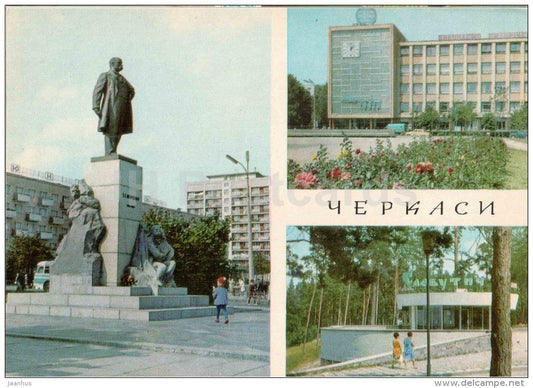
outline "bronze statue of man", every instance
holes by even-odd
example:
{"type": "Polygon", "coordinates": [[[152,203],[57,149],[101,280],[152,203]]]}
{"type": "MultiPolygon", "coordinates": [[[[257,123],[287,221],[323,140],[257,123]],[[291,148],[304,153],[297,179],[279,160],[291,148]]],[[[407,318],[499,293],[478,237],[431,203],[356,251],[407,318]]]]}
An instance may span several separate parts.
{"type": "Polygon", "coordinates": [[[93,110],[99,116],[98,131],[105,135],[105,155],[117,154],[117,147],[121,137],[124,134],[128,134],[133,132],[133,120],[131,100],[134,98],[135,92],[132,86],[123,76],[119,74],[123,67],[121,59],[116,57],[109,60],[110,70],[101,74],[98,79],[93,94],[93,110]]]}

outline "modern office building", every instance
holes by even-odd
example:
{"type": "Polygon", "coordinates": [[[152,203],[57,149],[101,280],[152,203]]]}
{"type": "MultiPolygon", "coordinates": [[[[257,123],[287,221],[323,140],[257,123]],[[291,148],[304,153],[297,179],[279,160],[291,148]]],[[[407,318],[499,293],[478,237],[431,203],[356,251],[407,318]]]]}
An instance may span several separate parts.
{"type": "MultiPolygon", "coordinates": [[[[53,249],[57,247],[62,238],[68,231],[70,224],[66,212],[71,203],[70,186],[79,182],[79,180],[62,177],[49,172],[43,172],[24,168],[16,164],[11,164],[5,175],[6,180],[5,189],[5,207],[6,211],[5,224],[6,248],[14,236],[33,236],[38,235],[47,245],[53,249]]],[[[197,216],[185,213],[178,210],[169,209],[143,201],[143,213],[153,209],[164,209],[169,211],[172,216],[188,220],[197,216]]]]}
{"type": "Polygon", "coordinates": [[[509,129],[509,116],[527,102],[528,79],[527,74],[528,63],[527,58],[528,51],[527,32],[505,33],[492,33],[485,37],[475,34],[440,35],[434,39],[425,41],[408,41],[394,24],[377,25],[358,25],[329,28],[328,73],[328,108],[329,126],[335,129],[335,119],[349,119],[349,128],[384,128],[388,123],[401,122],[412,123],[415,116],[430,107],[439,112],[444,126],[448,124],[447,116],[454,105],[467,104],[472,106],[477,118],[472,124],[472,129],[479,129],[482,115],[491,112],[496,118],[499,128],[509,129]]]}
{"type": "MultiPolygon", "coordinates": [[[[243,173],[229,174],[208,176],[206,181],[187,184],[187,212],[198,215],[218,215],[222,217],[231,217],[231,242],[228,253],[228,258],[238,264],[243,274],[247,273],[249,260],[248,251],[249,238],[248,229],[248,203],[247,174],[243,173]]],[[[252,241],[252,247],[253,255],[260,253],[269,261],[270,258],[269,178],[257,172],[252,172],[250,178],[252,241]]]]}

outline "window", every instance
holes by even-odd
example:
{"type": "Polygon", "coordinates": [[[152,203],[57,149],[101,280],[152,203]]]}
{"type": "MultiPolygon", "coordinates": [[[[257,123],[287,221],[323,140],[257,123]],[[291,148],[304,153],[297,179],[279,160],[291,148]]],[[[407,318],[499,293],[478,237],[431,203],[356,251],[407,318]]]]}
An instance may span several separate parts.
{"type": "Polygon", "coordinates": [[[413,75],[421,75],[423,69],[422,64],[414,64],[413,67],[413,75]]]}
{"type": "Polygon", "coordinates": [[[481,103],[481,109],[482,113],[486,113],[491,111],[491,103],[490,101],[486,101],[481,103]]]}
{"type": "Polygon", "coordinates": [[[524,72],[527,73],[528,71],[528,61],[525,61],[524,64],[524,72]]]}
{"type": "Polygon", "coordinates": [[[429,108],[433,109],[434,111],[436,108],[436,102],[434,101],[429,101],[427,102],[426,103],[426,109],[429,108]]]}
{"type": "Polygon", "coordinates": [[[436,64],[428,64],[426,70],[427,75],[432,75],[436,74],[436,64]]]}
{"type": "Polygon", "coordinates": [[[57,217],[58,215],[58,211],[56,210],[51,210],[51,216],[53,217],[57,217]]]}
{"type": "Polygon", "coordinates": [[[503,112],[505,109],[505,102],[501,101],[496,101],[495,104],[495,111],[498,112],[503,112]]]}
{"type": "Polygon", "coordinates": [[[504,82],[496,82],[495,85],[495,92],[498,93],[504,93],[506,89],[506,83],[504,82]]]}
{"type": "Polygon", "coordinates": [[[520,71],[520,62],[510,62],[510,72],[513,73],[519,73],[520,71]]]}
{"type": "Polygon", "coordinates": [[[409,84],[407,83],[401,83],[400,86],[400,94],[408,94],[409,92],[409,84]]]}
{"type": "Polygon", "coordinates": [[[440,83],[439,88],[440,94],[449,94],[449,83],[440,83]]]}
{"type": "Polygon", "coordinates": [[[491,83],[489,82],[482,82],[481,85],[481,91],[484,95],[485,94],[491,93],[491,83]]]}
{"type": "Polygon", "coordinates": [[[455,82],[453,85],[454,94],[462,94],[463,92],[463,84],[460,82],[455,82]]]}
{"type": "Polygon", "coordinates": [[[469,82],[468,84],[467,82],[467,93],[471,94],[476,93],[477,93],[477,83],[473,82],[469,82]]]}
{"type": "Polygon", "coordinates": [[[454,44],[453,48],[454,52],[454,55],[463,55],[464,45],[462,44],[454,44]]]}
{"type": "Polygon", "coordinates": [[[501,74],[505,73],[506,69],[505,62],[496,62],[496,72],[497,74],[501,74]]]}
{"type": "Polygon", "coordinates": [[[39,214],[42,216],[46,216],[47,214],[47,209],[45,208],[39,208],[39,214]]]}
{"type": "Polygon", "coordinates": [[[506,51],[506,49],[507,43],[496,43],[496,53],[505,53],[506,51]]]}
{"type": "Polygon", "coordinates": [[[454,66],[454,74],[457,75],[463,74],[464,70],[463,64],[461,63],[455,63],[454,66]]]}
{"type": "Polygon", "coordinates": [[[426,93],[430,95],[432,95],[436,94],[436,84],[434,83],[427,83],[426,86],[426,93]]]}
{"type": "Polygon", "coordinates": [[[449,56],[449,52],[450,46],[448,45],[440,45],[439,48],[439,52],[440,56],[449,56]]]}
{"type": "Polygon", "coordinates": [[[26,212],[29,214],[33,214],[34,212],[34,208],[30,206],[26,208],[26,212]]]}
{"type": "Polygon", "coordinates": [[[477,54],[478,50],[478,44],[468,44],[467,47],[467,54],[469,55],[473,55],[477,54]]]}
{"type": "Polygon", "coordinates": [[[417,95],[422,94],[422,83],[417,83],[413,84],[413,94],[417,95]]]}
{"type": "Polygon", "coordinates": [[[527,53],[528,51],[528,42],[524,42],[524,52],[527,53]]]}
{"type": "Polygon", "coordinates": [[[33,189],[28,189],[27,193],[32,199],[35,195],[36,191],[33,189]]]}
{"type": "Polygon", "coordinates": [[[445,63],[447,64],[442,63],[444,64],[440,64],[440,74],[443,75],[448,75],[450,70],[450,68],[449,64],[445,63]]]}
{"type": "Polygon", "coordinates": [[[490,54],[492,50],[492,44],[490,43],[483,43],[481,46],[481,53],[484,54],[490,54]]]}
{"type": "Polygon", "coordinates": [[[401,102],[400,107],[400,111],[403,112],[409,112],[409,103],[407,102],[401,102]]]}
{"type": "Polygon", "coordinates": [[[409,65],[401,65],[400,67],[400,71],[401,75],[408,75],[409,73],[409,65]]]}
{"type": "Polygon", "coordinates": [[[520,109],[520,103],[515,101],[512,101],[511,100],[509,108],[511,114],[512,113],[520,109]]]}
{"type": "Polygon", "coordinates": [[[524,83],[524,94],[528,95],[527,94],[528,92],[528,83],[526,80],[524,83]]]}
{"type": "Polygon", "coordinates": [[[17,187],[16,186],[15,191],[17,194],[22,194],[23,192],[23,188],[21,187],[17,187]]]}
{"type": "Polygon", "coordinates": [[[420,45],[416,45],[414,46],[413,47],[413,55],[416,56],[422,56],[422,46],[420,45]]]}
{"type": "Polygon", "coordinates": [[[520,93],[520,82],[518,81],[511,81],[510,84],[509,89],[510,93],[520,93]]]}
{"type": "Polygon", "coordinates": [[[492,71],[492,66],[491,62],[484,62],[481,64],[481,68],[482,74],[490,74],[492,71]]]}
{"type": "Polygon", "coordinates": [[[400,55],[403,56],[408,56],[409,54],[409,47],[400,47],[400,55]]]}
{"type": "Polygon", "coordinates": [[[421,112],[422,110],[422,103],[414,103],[413,106],[413,112],[421,112]]]}
{"type": "Polygon", "coordinates": [[[43,199],[46,199],[47,193],[43,191],[40,191],[39,193],[39,197],[43,199]]]}
{"type": "Polygon", "coordinates": [[[470,74],[476,74],[477,72],[477,63],[468,63],[467,66],[467,73],[470,74]]]}
{"type": "Polygon", "coordinates": [[[7,185],[6,183],[5,188],[5,193],[8,194],[11,192],[11,185],[7,185]]]}
{"type": "Polygon", "coordinates": [[[449,108],[449,102],[440,102],[439,107],[439,111],[442,112],[448,112],[449,108]]]}
{"type": "Polygon", "coordinates": [[[426,56],[431,57],[436,55],[436,46],[432,45],[428,46],[426,46],[426,56]]]}
{"type": "Polygon", "coordinates": [[[515,53],[520,52],[520,48],[521,44],[520,42],[513,42],[511,43],[510,44],[510,51],[511,53],[515,53]]]}
{"type": "Polygon", "coordinates": [[[520,103],[515,101],[512,101],[511,100],[509,108],[511,114],[512,113],[520,109],[520,103]]]}

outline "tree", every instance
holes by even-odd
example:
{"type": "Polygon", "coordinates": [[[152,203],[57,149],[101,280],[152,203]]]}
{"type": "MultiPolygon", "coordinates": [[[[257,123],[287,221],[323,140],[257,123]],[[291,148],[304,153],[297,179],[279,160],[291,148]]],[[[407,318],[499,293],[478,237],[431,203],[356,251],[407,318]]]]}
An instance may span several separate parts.
{"type": "Polygon", "coordinates": [[[54,259],[54,256],[50,248],[43,243],[38,236],[15,236],[7,249],[6,256],[6,281],[13,281],[17,273],[23,274],[24,273],[30,276],[33,272],[37,264],[41,261],[50,261],[54,259]]]}
{"type": "Polygon", "coordinates": [[[493,242],[494,252],[492,272],[492,314],[491,319],[492,323],[491,342],[491,353],[490,376],[511,376],[512,354],[512,336],[510,314],[510,290],[511,248],[511,228],[507,227],[493,227],[493,242]]]}
{"type": "Polygon", "coordinates": [[[270,272],[270,261],[266,258],[264,254],[260,252],[258,252],[253,254],[254,273],[257,274],[263,275],[271,273],[270,272]]]}
{"type": "Polygon", "coordinates": [[[186,221],[172,217],[168,211],[158,209],[151,210],[143,216],[143,222],[149,226],[160,224],[164,230],[168,242],[175,250],[176,269],[174,275],[176,284],[181,287],[187,287],[191,294],[211,295],[212,289],[217,277],[222,276],[230,277],[233,268],[227,260],[227,245],[229,241],[230,223],[229,219],[222,220],[215,216],[211,217],[204,217],[191,221],[186,221]]]}
{"type": "Polygon", "coordinates": [[[452,124],[461,126],[461,132],[466,127],[467,127],[476,119],[476,115],[474,111],[474,106],[471,104],[458,103],[454,103],[450,111],[449,118],[452,124]]]}
{"type": "Polygon", "coordinates": [[[516,282],[519,296],[518,305],[518,311],[510,313],[514,324],[527,324],[528,310],[528,271],[523,270],[528,267],[528,230],[525,228],[513,228],[511,257],[511,281],[516,282]]]}
{"type": "Polygon", "coordinates": [[[515,111],[511,114],[510,119],[511,129],[516,130],[523,131],[527,131],[528,127],[528,108],[527,103],[521,106],[520,109],[515,111]]]}
{"type": "Polygon", "coordinates": [[[495,115],[491,112],[484,114],[481,120],[481,127],[486,130],[493,131],[491,130],[496,130],[497,126],[497,123],[495,115]]]}
{"type": "Polygon", "coordinates": [[[309,92],[304,87],[293,75],[289,74],[288,77],[288,124],[289,128],[296,128],[298,127],[303,128],[308,127],[312,122],[313,99],[309,92]]]}
{"type": "Polygon", "coordinates": [[[440,120],[440,116],[438,112],[430,106],[427,106],[424,112],[420,114],[414,119],[416,128],[425,128],[431,130],[435,129],[438,125],[440,120]]]}

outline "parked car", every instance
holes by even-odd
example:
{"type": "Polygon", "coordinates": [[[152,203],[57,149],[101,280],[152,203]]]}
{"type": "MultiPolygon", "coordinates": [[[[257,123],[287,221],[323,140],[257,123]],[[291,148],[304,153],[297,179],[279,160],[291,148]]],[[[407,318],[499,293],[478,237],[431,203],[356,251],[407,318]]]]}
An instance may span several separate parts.
{"type": "Polygon", "coordinates": [[[51,261],[43,261],[38,263],[34,274],[33,287],[37,290],[41,290],[45,292],[49,292],[50,280],[50,266],[55,262],[51,261]]]}
{"type": "Polygon", "coordinates": [[[385,129],[394,130],[395,134],[400,135],[404,134],[406,131],[407,126],[406,123],[389,123],[385,129]]]}

